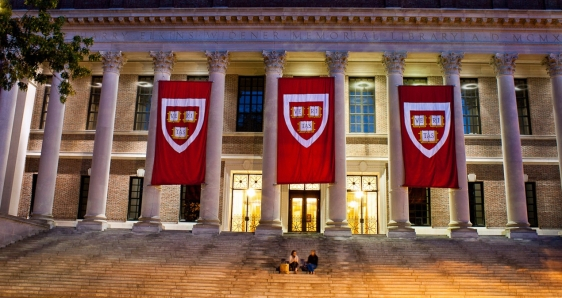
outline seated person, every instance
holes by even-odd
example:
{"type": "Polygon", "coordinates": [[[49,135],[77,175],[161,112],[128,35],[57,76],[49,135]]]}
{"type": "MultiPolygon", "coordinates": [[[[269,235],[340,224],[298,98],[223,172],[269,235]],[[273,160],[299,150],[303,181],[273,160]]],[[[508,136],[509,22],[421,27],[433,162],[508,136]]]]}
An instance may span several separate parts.
{"type": "Polygon", "coordinates": [[[292,271],[294,270],[296,274],[298,272],[299,262],[299,258],[297,254],[296,250],[293,250],[289,258],[289,270],[292,271]]]}
{"type": "Polygon", "coordinates": [[[309,274],[315,274],[314,270],[317,268],[318,264],[318,257],[315,252],[315,250],[311,250],[309,257],[308,255],[307,266],[306,264],[309,274]]]}

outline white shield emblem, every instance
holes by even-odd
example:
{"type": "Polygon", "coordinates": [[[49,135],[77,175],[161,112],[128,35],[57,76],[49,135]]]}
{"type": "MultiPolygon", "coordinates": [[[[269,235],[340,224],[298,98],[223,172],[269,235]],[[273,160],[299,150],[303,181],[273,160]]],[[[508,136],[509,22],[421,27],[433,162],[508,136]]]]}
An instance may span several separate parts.
{"type": "Polygon", "coordinates": [[[186,150],[189,145],[196,139],[200,132],[204,122],[206,103],[206,99],[193,99],[163,98],[161,104],[161,126],[163,135],[168,143],[176,152],[180,153],[186,150]]]}
{"type": "Polygon", "coordinates": [[[328,94],[285,94],[283,97],[283,112],[285,123],[291,134],[300,144],[306,148],[310,147],[322,134],[327,124],[330,111],[328,94]]]}
{"type": "Polygon", "coordinates": [[[450,103],[410,103],[406,102],[404,105],[404,122],[408,135],[412,142],[426,157],[430,158],[436,154],[444,144],[448,138],[451,125],[451,108],[450,103]]]}

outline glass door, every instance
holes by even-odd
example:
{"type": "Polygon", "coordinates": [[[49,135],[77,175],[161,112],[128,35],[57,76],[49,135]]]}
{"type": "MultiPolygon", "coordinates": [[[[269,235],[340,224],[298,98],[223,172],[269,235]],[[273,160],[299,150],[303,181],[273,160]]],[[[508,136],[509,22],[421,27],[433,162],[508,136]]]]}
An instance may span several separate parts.
{"type": "Polygon", "coordinates": [[[347,220],[353,234],[377,234],[378,193],[377,184],[378,180],[377,176],[347,176],[347,220]]]}
{"type": "Polygon", "coordinates": [[[311,232],[316,233],[320,232],[320,210],[319,206],[320,202],[320,191],[305,191],[307,190],[299,191],[291,190],[289,193],[289,232],[311,232]]]}
{"type": "Polygon", "coordinates": [[[254,232],[259,223],[261,216],[261,192],[262,184],[261,175],[257,174],[234,174],[233,177],[232,202],[231,231],[240,232],[254,232]]]}

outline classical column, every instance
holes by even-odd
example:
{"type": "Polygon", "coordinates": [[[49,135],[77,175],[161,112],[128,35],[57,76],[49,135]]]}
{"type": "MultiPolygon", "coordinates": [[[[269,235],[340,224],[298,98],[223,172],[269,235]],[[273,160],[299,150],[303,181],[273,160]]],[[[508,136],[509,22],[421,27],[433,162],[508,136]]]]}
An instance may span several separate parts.
{"type": "Polygon", "coordinates": [[[152,174],[155,155],[155,149],[157,122],[158,104],[158,82],[162,80],[166,81],[170,79],[171,74],[176,58],[174,52],[159,52],[151,51],[150,54],[153,60],[154,74],[154,79],[151,102],[150,112],[146,158],[145,165],[145,172],[143,184],[143,190],[141,210],[141,215],[138,222],[133,225],[133,231],[138,232],[160,232],[162,229],[162,224],[160,218],[161,190],[161,186],[155,186],[151,185],[152,174]]]}
{"type": "Polygon", "coordinates": [[[8,214],[13,216],[17,216],[19,203],[21,195],[21,189],[25,165],[28,143],[30,132],[31,121],[37,86],[35,82],[27,82],[27,91],[18,92],[17,100],[9,151],[9,158],[7,164],[7,169],[11,169],[5,172],[4,188],[1,193],[2,197],[2,202],[0,205],[0,214],[8,214]]]}
{"type": "Polygon", "coordinates": [[[334,114],[335,171],[335,182],[329,186],[329,218],[326,224],[324,235],[329,236],[351,236],[351,230],[347,223],[346,214],[347,195],[346,184],[347,167],[346,166],[346,143],[345,120],[345,73],[349,56],[348,52],[338,52],[326,51],[326,62],[330,76],[334,77],[335,84],[334,97],[334,106],[332,110],[334,114]]]}
{"type": "Polygon", "coordinates": [[[261,218],[258,226],[255,232],[256,235],[281,235],[283,234],[280,218],[280,209],[281,205],[280,194],[280,186],[276,184],[277,180],[277,131],[278,87],[278,79],[282,77],[282,74],[286,56],[286,51],[263,51],[266,77],[266,82],[264,106],[263,154],[262,171],[262,181],[261,218]]]}
{"type": "Polygon", "coordinates": [[[58,167],[60,148],[62,136],[65,106],[60,100],[60,93],[58,88],[62,81],[59,73],[55,73],[52,78],[49,101],[48,113],[45,121],[44,132],[37,180],[35,197],[31,219],[41,221],[46,223],[53,227],[54,223],[52,213],[55,194],[55,190],[58,167]]]}
{"type": "Polygon", "coordinates": [[[107,223],[105,213],[107,200],[113,138],[119,78],[121,68],[126,62],[125,56],[120,52],[100,52],[103,64],[103,75],[102,84],[94,144],[92,164],[86,214],[84,220],[78,223],[77,228],[81,230],[95,230],[102,231],[107,228],[107,223]]]}
{"type": "MultiPolygon", "coordinates": [[[[0,196],[2,195],[7,172],[7,166],[9,155],[11,138],[16,106],[16,102],[18,93],[18,87],[16,83],[10,90],[1,90],[0,97],[0,196]]],[[[0,204],[2,204],[1,200],[0,204]]]]}
{"type": "Polygon", "coordinates": [[[461,61],[464,57],[464,53],[442,53],[439,58],[439,64],[443,72],[445,85],[450,85],[454,86],[454,106],[455,142],[456,164],[457,166],[459,189],[449,189],[449,202],[450,220],[448,234],[449,238],[471,238],[478,237],[477,231],[471,228],[469,204],[466,157],[464,137],[464,129],[460,79],[461,61]]]}
{"type": "Polygon", "coordinates": [[[206,165],[205,182],[202,186],[201,193],[200,212],[200,216],[192,231],[193,234],[216,234],[220,233],[219,208],[221,170],[222,141],[223,129],[224,105],[225,83],[226,70],[229,63],[228,59],[229,55],[228,51],[218,52],[205,51],[208,61],[209,79],[212,83],[208,124],[206,156],[206,165]]]}
{"type": "Polygon", "coordinates": [[[552,90],[552,98],[554,110],[554,119],[556,136],[558,153],[559,167],[560,172],[562,178],[562,54],[560,53],[555,54],[551,53],[545,57],[542,63],[546,66],[547,71],[550,76],[551,80],[552,90]]]}
{"type": "Polygon", "coordinates": [[[536,232],[529,228],[527,209],[521,146],[518,115],[513,74],[515,70],[515,61],[518,57],[518,54],[504,53],[497,53],[492,58],[490,63],[496,74],[498,86],[498,93],[500,113],[500,120],[503,160],[504,175],[505,183],[507,215],[508,221],[506,231],[506,236],[510,238],[532,238],[537,237],[536,232]]]}
{"type": "Polygon", "coordinates": [[[389,202],[389,219],[387,237],[392,238],[411,238],[415,237],[415,230],[410,227],[409,216],[409,210],[408,191],[406,187],[402,187],[405,181],[404,165],[402,153],[401,128],[400,112],[398,90],[398,86],[403,84],[403,73],[407,54],[404,52],[384,52],[382,62],[386,69],[387,75],[387,94],[388,106],[387,110],[388,120],[389,184],[388,182],[389,202]]]}

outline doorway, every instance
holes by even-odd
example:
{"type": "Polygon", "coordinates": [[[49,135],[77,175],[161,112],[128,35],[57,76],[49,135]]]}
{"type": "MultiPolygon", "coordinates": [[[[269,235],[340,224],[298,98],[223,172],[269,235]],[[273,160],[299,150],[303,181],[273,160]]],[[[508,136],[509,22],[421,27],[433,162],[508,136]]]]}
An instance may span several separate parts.
{"type": "Polygon", "coordinates": [[[289,190],[289,223],[288,228],[289,232],[306,233],[320,233],[320,190],[289,190]]]}

